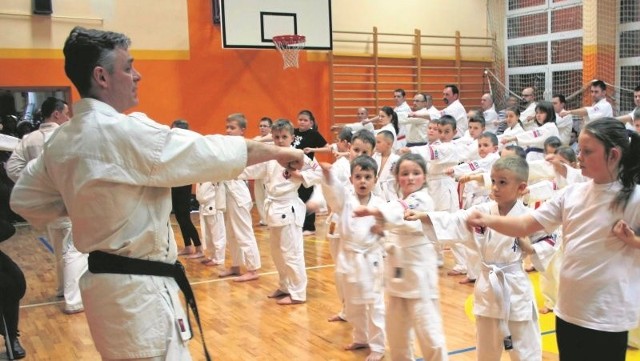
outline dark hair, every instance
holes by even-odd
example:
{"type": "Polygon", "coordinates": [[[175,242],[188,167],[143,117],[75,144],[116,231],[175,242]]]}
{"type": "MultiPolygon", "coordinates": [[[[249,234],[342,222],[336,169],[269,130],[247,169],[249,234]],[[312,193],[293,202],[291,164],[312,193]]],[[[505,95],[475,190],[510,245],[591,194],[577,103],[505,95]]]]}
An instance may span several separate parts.
{"type": "Polygon", "coordinates": [[[457,127],[456,120],[453,116],[446,114],[448,115],[443,115],[442,117],[438,119],[438,125],[443,125],[443,126],[447,125],[451,125],[453,131],[456,131],[456,125],[457,127]]]}
{"type": "Polygon", "coordinates": [[[560,103],[566,104],[566,97],[562,94],[555,94],[551,97],[554,98],[559,98],[557,99],[561,102],[560,103]]]}
{"type": "Polygon", "coordinates": [[[68,104],[64,101],[53,97],[49,97],[41,104],[41,112],[44,119],[48,118],[56,111],[63,111],[66,104],[68,104]]]}
{"type": "Polygon", "coordinates": [[[393,144],[394,140],[394,136],[393,133],[387,130],[381,130],[375,135],[381,135],[386,139],[392,142],[393,144]]]}
{"type": "Polygon", "coordinates": [[[365,171],[369,171],[369,170],[373,171],[374,175],[377,175],[378,170],[378,166],[376,161],[372,157],[368,155],[360,155],[355,158],[351,163],[350,168],[352,174],[356,167],[360,167],[361,170],[365,171]]]}
{"type": "Polygon", "coordinates": [[[606,90],[607,87],[605,82],[601,80],[595,80],[591,82],[591,87],[599,87],[602,91],[606,90]]]}
{"type": "Polygon", "coordinates": [[[621,154],[621,158],[618,167],[618,172],[617,179],[621,182],[623,187],[618,193],[613,201],[612,208],[625,208],[635,187],[640,181],[640,163],[637,158],[640,153],[640,134],[634,132],[628,133],[624,124],[615,118],[610,118],[606,117],[591,122],[585,125],[583,131],[591,135],[601,142],[605,149],[607,158],[613,148],[619,148],[621,154]]]}
{"type": "Polygon", "coordinates": [[[520,116],[521,112],[518,106],[510,106],[512,107],[507,107],[504,112],[509,111],[510,111],[517,115],[515,116],[520,116]]]}
{"type": "Polygon", "coordinates": [[[269,117],[265,116],[260,119],[259,123],[264,121],[268,122],[268,123],[270,127],[273,123],[273,120],[269,117]]]}
{"type": "Polygon", "coordinates": [[[468,123],[476,122],[481,124],[482,128],[485,128],[486,121],[483,115],[480,111],[476,110],[474,110],[472,116],[468,119],[468,123]]]}
{"type": "Polygon", "coordinates": [[[453,94],[455,95],[459,95],[459,90],[457,86],[452,84],[447,84],[446,86],[445,84],[445,89],[447,88],[451,88],[453,94]]]}
{"type": "Polygon", "coordinates": [[[560,146],[555,150],[555,154],[559,155],[571,163],[575,163],[577,160],[576,154],[574,150],[569,146],[560,146]]]}
{"type": "Polygon", "coordinates": [[[639,85],[634,88],[634,92],[636,92],[640,91],[640,85],[639,85]]]}
{"type": "Polygon", "coordinates": [[[375,148],[376,142],[375,137],[371,131],[365,129],[361,129],[352,135],[351,142],[352,143],[353,143],[358,139],[362,141],[363,143],[372,145],[371,146],[371,150],[375,148]]]}
{"type": "Polygon", "coordinates": [[[187,129],[189,129],[189,125],[187,121],[183,119],[178,119],[174,121],[173,122],[171,127],[173,128],[187,129]]]}
{"type": "Polygon", "coordinates": [[[93,70],[98,66],[104,67],[109,73],[113,73],[114,52],[115,48],[128,49],[131,43],[130,39],[126,35],[114,32],[91,29],[87,29],[77,26],[73,28],[65,42],[63,50],[65,58],[65,72],[67,76],[72,82],[82,97],[86,97],[90,96],[92,83],[91,82],[93,70]]]}
{"type": "Polygon", "coordinates": [[[488,131],[485,132],[484,131],[480,137],[480,139],[484,138],[488,138],[494,146],[496,146],[500,143],[496,134],[488,131]]]}
{"type": "Polygon", "coordinates": [[[396,133],[396,134],[399,132],[398,119],[397,113],[391,107],[387,106],[383,106],[381,109],[384,113],[391,117],[391,122],[393,126],[396,133]]]}
{"type": "Polygon", "coordinates": [[[318,126],[316,120],[313,114],[310,110],[301,110],[298,114],[298,116],[303,115],[307,115],[310,119],[312,121],[312,125],[311,129],[316,130],[317,132],[318,126]]]}
{"type": "Polygon", "coordinates": [[[339,141],[346,141],[349,143],[351,142],[353,133],[352,134],[351,128],[347,127],[343,127],[338,134],[337,137],[339,141]]]}
{"type": "Polygon", "coordinates": [[[406,93],[404,89],[400,88],[394,90],[394,93],[400,93],[404,98],[406,95],[406,93]]]}
{"type": "MultiPolygon", "coordinates": [[[[545,123],[553,122],[554,123],[556,122],[556,118],[555,111],[554,111],[552,103],[547,101],[541,101],[536,104],[535,111],[537,112],[539,111],[545,113],[546,115],[545,123]]],[[[538,123],[537,119],[536,118],[536,123],[540,126],[544,125],[539,123],[538,123]]]]}
{"type": "Polygon", "coordinates": [[[228,114],[226,121],[227,123],[232,122],[232,121],[237,123],[238,127],[244,130],[247,126],[247,121],[246,116],[242,113],[233,113],[229,115],[228,114]]]}
{"type": "Polygon", "coordinates": [[[293,124],[289,121],[289,120],[280,118],[282,119],[278,119],[272,124],[271,128],[272,132],[275,131],[280,131],[284,130],[288,131],[292,136],[295,132],[293,124]]]}
{"type": "Polygon", "coordinates": [[[503,149],[513,151],[515,154],[523,159],[526,159],[526,152],[523,148],[519,146],[514,144],[512,144],[505,146],[503,149]]]}
{"type": "Polygon", "coordinates": [[[549,146],[554,148],[555,149],[556,149],[563,145],[562,144],[561,139],[556,136],[551,136],[544,140],[543,146],[545,149],[549,146]]]}

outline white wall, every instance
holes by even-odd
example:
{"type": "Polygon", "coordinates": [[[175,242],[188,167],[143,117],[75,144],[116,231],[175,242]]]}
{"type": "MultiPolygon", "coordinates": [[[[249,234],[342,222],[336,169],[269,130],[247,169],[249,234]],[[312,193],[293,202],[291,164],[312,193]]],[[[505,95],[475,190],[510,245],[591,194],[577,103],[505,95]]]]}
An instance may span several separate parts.
{"type": "Polygon", "coordinates": [[[61,49],[71,29],[77,25],[89,28],[95,28],[125,33],[134,41],[133,48],[137,50],[189,50],[187,7],[187,0],[53,0],[53,16],[32,15],[32,0],[1,0],[0,5],[0,49],[61,49]]]}
{"type": "MultiPolygon", "coordinates": [[[[334,31],[348,31],[371,32],[375,25],[381,33],[391,33],[414,34],[414,29],[419,29],[422,35],[454,36],[456,31],[460,31],[461,36],[484,37],[488,36],[487,25],[486,0],[332,0],[332,26],[334,31]]],[[[339,52],[355,53],[372,51],[370,46],[365,46],[336,42],[337,39],[355,38],[361,40],[371,40],[371,37],[336,34],[334,38],[334,51],[339,52]]],[[[423,56],[448,58],[453,57],[454,53],[452,47],[429,46],[423,48],[423,56]]],[[[412,50],[410,45],[382,45],[381,49],[382,53],[399,56],[407,56],[411,54],[412,50]]],[[[463,57],[490,57],[490,50],[481,48],[463,48],[463,57]]],[[[410,42],[412,38],[398,37],[384,37],[388,40],[410,42]]],[[[447,40],[429,39],[422,42],[447,43],[452,43],[454,40],[447,40]]],[[[483,41],[473,41],[474,44],[490,44],[483,41]]],[[[472,43],[468,40],[463,42],[472,43]]]]}

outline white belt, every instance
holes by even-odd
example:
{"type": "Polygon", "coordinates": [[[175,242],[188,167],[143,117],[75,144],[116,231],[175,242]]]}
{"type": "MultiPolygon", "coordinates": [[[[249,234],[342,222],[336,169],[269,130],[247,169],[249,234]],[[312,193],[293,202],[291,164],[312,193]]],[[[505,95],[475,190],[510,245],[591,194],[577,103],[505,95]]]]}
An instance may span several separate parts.
{"type": "Polygon", "coordinates": [[[488,273],[488,277],[491,288],[502,311],[502,317],[499,323],[500,329],[505,339],[505,348],[509,349],[506,344],[508,338],[510,342],[511,334],[508,327],[508,323],[510,316],[511,295],[510,288],[506,286],[506,274],[512,273],[523,272],[521,261],[505,264],[490,264],[482,263],[482,270],[488,273]]]}

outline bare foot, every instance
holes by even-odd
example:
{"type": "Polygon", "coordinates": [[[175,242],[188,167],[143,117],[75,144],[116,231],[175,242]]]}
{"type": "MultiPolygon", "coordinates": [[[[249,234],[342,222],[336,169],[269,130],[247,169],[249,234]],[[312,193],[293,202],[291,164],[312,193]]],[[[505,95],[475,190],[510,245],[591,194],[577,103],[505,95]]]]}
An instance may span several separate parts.
{"type": "Polygon", "coordinates": [[[206,266],[218,266],[223,264],[219,263],[218,263],[211,259],[207,258],[203,260],[202,259],[201,263],[206,266]]]}
{"type": "Polygon", "coordinates": [[[384,358],[384,354],[382,353],[372,351],[367,357],[365,360],[366,361],[379,361],[383,359],[384,358]]]}
{"type": "Polygon", "coordinates": [[[177,254],[180,256],[190,255],[192,254],[196,251],[195,250],[193,246],[187,246],[177,254]]]}
{"type": "Polygon", "coordinates": [[[369,346],[368,344],[360,343],[354,343],[356,342],[349,344],[344,346],[344,350],[356,350],[360,349],[369,348],[369,346]]]}
{"type": "Polygon", "coordinates": [[[347,321],[338,314],[337,314],[328,318],[328,322],[345,322],[347,321]]]}
{"type": "Polygon", "coordinates": [[[277,299],[282,298],[286,296],[289,296],[289,293],[287,293],[278,289],[271,294],[266,297],[270,298],[274,298],[277,299]]]}
{"type": "Polygon", "coordinates": [[[525,271],[528,272],[535,272],[536,270],[536,269],[532,264],[531,266],[525,267],[525,271]]]}
{"type": "Polygon", "coordinates": [[[224,269],[219,272],[218,276],[221,278],[233,276],[238,276],[240,275],[240,271],[239,267],[232,267],[229,269],[224,269]]]}
{"type": "Polygon", "coordinates": [[[290,295],[288,295],[278,300],[276,303],[280,305],[292,305],[305,303],[305,301],[297,300],[292,299],[290,295]]]}
{"type": "Polygon", "coordinates": [[[467,272],[462,272],[455,270],[450,270],[452,271],[448,271],[447,274],[449,276],[456,276],[465,275],[466,273],[467,272]]]}
{"type": "Polygon", "coordinates": [[[552,310],[554,309],[549,308],[545,306],[546,307],[543,307],[539,309],[539,313],[543,314],[547,314],[554,311],[552,310]]]}
{"type": "Polygon", "coordinates": [[[252,270],[254,271],[246,271],[248,272],[238,277],[233,279],[234,282],[244,282],[258,279],[259,277],[256,270],[252,270]]]}
{"type": "Polygon", "coordinates": [[[466,277],[464,278],[457,283],[462,284],[474,284],[476,280],[475,279],[471,279],[468,277],[466,277]]]}

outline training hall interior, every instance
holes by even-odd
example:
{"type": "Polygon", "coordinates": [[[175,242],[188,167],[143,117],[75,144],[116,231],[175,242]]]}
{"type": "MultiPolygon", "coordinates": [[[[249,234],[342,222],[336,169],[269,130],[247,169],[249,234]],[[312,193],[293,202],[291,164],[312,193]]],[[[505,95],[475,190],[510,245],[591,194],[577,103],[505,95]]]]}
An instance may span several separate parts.
{"type": "MultiPolygon", "coordinates": [[[[550,100],[552,94],[564,93],[570,109],[590,105],[589,84],[596,78],[608,84],[607,99],[616,114],[627,114],[635,108],[633,90],[640,82],[640,5],[637,0],[458,0],[438,1],[404,0],[392,2],[381,0],[53,0],[45,1],[3,0],[0,4],[0,88],[2,117],[10,107],[28,121],[46,97],[53,96],[66,100],[70,105],[81,98],[65,74],[62,47],[71,29],[76,26],[121,32],[132,38],[130,52],[141,75],[138,90],[139,104],[129,112],[142,112],[161,124],[171,125],[175,119],[187,120],[191,130],[204,134],[224,134],[228,114],[243,113],[248,121],[245,138],[257,137],[261,117],[290,119],[296,127],[298,113],[305,108],[313,112],[319,131],[329,143],[335,142],[334,124],[357,122],[357,108],[365,108],[371,118],[384,106],[394,107],[394,89],[405,89],[409,101],[418,91],[432,95],[435,108],[445,108],[442,93],[446,84],[456,84],[460,91],[459,101],[468,109],[479,108],[482,94],[491,93],[498,111],[504,108],[509,95],[519,98],[523,88],[533,87],[536,98],[550,100]],[[276,48],[271,38],[280,35],[304,35],[305,45],[284,53],[276,48]]],[[[277,287],[278,276],[269,252],[269,230],[260,224],[255,205],[251,214],[262,263],[258,279],[247,282],[218,277],[218,269],[201,264],[200,260],[181,257],[197,300],[207,349],[216,360],[365,360],[369,350],[344,351],[343,346],[351,342],[352,330],[347,322],[327,322],[342,307],[335,291],[334,262],[329,251],[326,213],[318,213],[315,234],[304,237],[304,252],[308,282],[306,303],[281,307],[266,297],[277,287]]],[[[62,301],[56,294],[55,256],[44,232],[16,219],[17,234],[0,244],[0,249],[17,263],[26,277],[28,291],[20,303],[19,337],[29,360],[100,360],[83,313],[64,314],[62,301]]],[[[476,360],[476,349],[473,305],[473,284],[461,284],[459,277],[447,275],[454,264],[449,250],[444,251],[444,266],[439,269],[440,308],[450,361],[476,360]]],[[[539,315],[544,361],[558,360],[553,312],[539,315]]],[[[194,336],[189,345],[194,360],[204,360],[200,333],[193,321],[194,336]]],[[[529,272],[539,305],[543,300],[538,285],[539,273],[529,272]]],[[[178,249],[185,248],[177,222],[171,217],[178,249]]],[[[640,359],[639,350],[629,347],[627,360],[640,359]]],[[[330,154],[316,154],[323,163],[335,161],[330,154]]],[[[199,231],[199,212],[193,211],[190,216],[199,231]]],[[[0,346],[0,360],[7,359],[4,346],[0,346]]],[[[415,358],[422,358],[416,341],[415,358]]]]}

